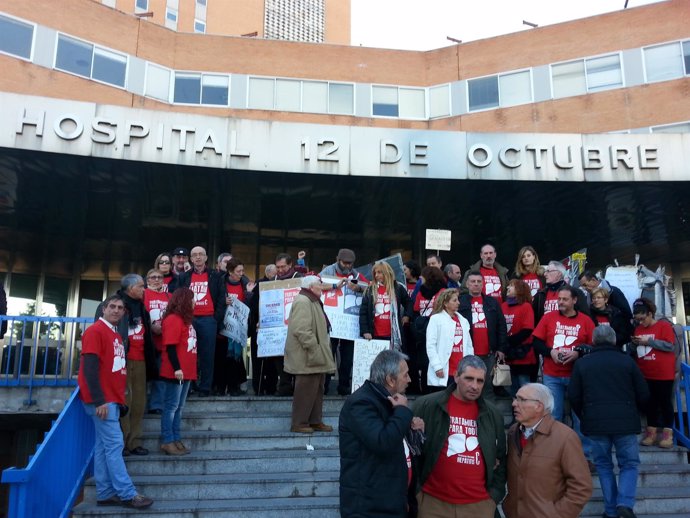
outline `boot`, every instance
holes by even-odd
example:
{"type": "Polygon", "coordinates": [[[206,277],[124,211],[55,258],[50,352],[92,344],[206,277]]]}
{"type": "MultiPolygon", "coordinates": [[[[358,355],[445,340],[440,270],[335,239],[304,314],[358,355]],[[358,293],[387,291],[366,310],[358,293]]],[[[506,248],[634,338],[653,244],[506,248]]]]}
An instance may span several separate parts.
{"type": "Polygon", "coordinates": [[[647,426],[645,431],[645,435],[640,444],[644,446],[650,446],[654,445],[657,439],[657,431],[656,427],[647,426]]]}
{"type": "Polygon", "coordinates": [[[669,428],[663,428],[662,435],[660,440],[658,446],[662,448],[673,448],[673,430],[669,428]]]}

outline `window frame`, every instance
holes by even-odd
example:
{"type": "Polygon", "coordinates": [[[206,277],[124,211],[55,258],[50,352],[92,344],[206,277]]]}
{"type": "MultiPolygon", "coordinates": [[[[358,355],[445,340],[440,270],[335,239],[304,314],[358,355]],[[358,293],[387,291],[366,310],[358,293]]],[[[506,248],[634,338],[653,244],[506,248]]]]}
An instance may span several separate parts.
{"type": "Polygon", "coordinates": [[[356,83],[344,81],[334,81],[277,76],[247,75],[245,104],[246,109],[253,110],[280,111],[285,111],[289,113],[303,113],[348,116],[355,116],[356,106],[356,83]],[[277,83],[279,80],[299,82],[300,86],[300,111],[291,111],[277,108],[277,83]],[[304,82],[311,83],[318,83],[326,85],[326,105],[327,111],[323,112],[310,111],[305,111],[304,106],[304,82]],[[271,108],[258,108],[250,106],[250,100],[251,90],[250,85],[252,79],[265,80],[269,80],[273,82],[273,95],[271,108]],[[331,85],[346,85],[352,87],[352,104],[350,113],[331,111],[331,85]]]}
{"type": "Polygon", "coordinates": [[[14,58],[22,60],[26,62],[33,62],[35,50],[37,28],[38,24],[3,12],[0,15],[0,16],[21,23],[31,26],[32,30],[31,45],[30,54],[28,58],[7,52],[0,49],[0,55],[5,55],[14,58]]]}
{"type": "Polygon", "coordinates": [[[56,36],[52,64],[52,69],[64,73],[105,85],[123,90],[128,90],[130,55],[111,48],[96,44],[96,43],[76,37],[72,35],[57,31],[56,36]],[[61,35],[68,39],[83,43],[91,46],[91,63],[88,76],[81,75],[74,72],[57,67],[57,59],[59,47],[59,41],[61,35]],[[98,49],[125,57],[125,72],[124,85],[122,86],[104,81],[93,77],[94,58],[96,49],[98,49]]]}
{"type": "Polygon", "coordinates": [[[549,76],[551,92],[551,100],[563,99],[580,95],[588,95],[626,87],[624,62],[621,50],[614,52],[610,52],[552,63],[549,64],[549,76]],[[553,66],[582,62],[583,73],[585,86],[585,91],[581,94],[556,97],[554,93],[553,70],[553,66]],[[612,56],[618,56],[618,61],[620,69],[621,80],[620,85],[612,86],[591,91],[589,75],[587,69],[587,65],[588,61],[612,56]]]}
{"type": "Polygon", "coordinates": [[[147,61],[146,64],[146,68],[144,76],[144,97],[150,98],[160,102],[165,102],[169,104],[173,104],[172,99],[171,99],[173,90],[175,70],[161,65],[153,62],[147,61]],[[152,96],[147,94],[147,88],[149,77],[149,67],[154,67],[166,70],[169,72],[168,93],[166,101],[163,101],[157,97],[152,96]]]}
{"type": "Polygon", "coordinates": [[[150,5],[149,4],[149,0],[144,0],[146,4],[146,7],[144,8],[138,6],[137,4],[139,0],[135,0],[135,13],[148,12],[149,10],[150,5]]]}
{"type": "MultiPolygon", "coordinates": [[[[528,67],[517,69],[500,73],[490,74],[466,79],[467,88],[466,103],[466,109],[467,113],[477,113],[485,111],[501,109],[507,109],[534,103],[534,92],[533,67],[528,67]],[[501,78],[512,75],[526,73],[528,74],[530,97],[529,101],[516,104],[504,105],[501,93],[501,78]],[[485,79],[491,77],[496,77],[498,98],[496,106],[474,109],[471,108],[470,103],[469,81],[485,79]]],[[[452,115],[452,106],[451,113],[452,115]]]]}
{"type": "Polygon", "coordinates": [[[206,29],[207,25],[205,20],[200,20],[202,19],[195,18],[194,21],[194,33],[199,34],[206,34],[206,29]],[[199,24],[203,25],[203,31],[201,31],[197,30],[197,24],[199,24]]]}
{"type": "MultiPolygon", "coordinates": [[[[221,74],[223,73],[208,72],[181,70],[171,69],[171,82],[169,99],[170,99],[169,103],[173,105],[186,106],[197,106],[221,108],[228,108],[230,105],[231,74],[229,73],[221,74]],[[218,76],[227,78],[227,95],[228,99],[227,104],[223,105],[219,104],[206,104],[201,102],[203,98],[203,76],[218,76]],[[195,103],[175,102],[175,81],[177,74],[188,76],[199,76],[199,102],[195,103]]],[[[161,65],[153,64],[159,66],[161,65]]]]}
{"type": "Polygon", "coordinates": [[[640,47],[640,50],[642,59],[644,75],[644,80],[645,84],[653,84],[667,81],[671,81],[680,79],[689,74],[685,69],[684,54],[683,44],[685,40],[671,40],[673,41],[668,41],[640,47]],[[681,76],[664,79],[656,79],[650,80],[648,72],[647,61],[645,54],[645,50],[668,46],[676,44],[680,50],[680,60],[681,76]]]}
{"type": "Polygon", "coordinates": [[[428,114],[428,120],[434,120],[453,116],[452,115],[452,98],[451,83],[442,83],[440,84],[431,86],[426,88],[427,92],[428,114]],[[431,114],[431,90],[441,89],[442,88],[446,89],[446,95],[448,102],[448,114],[438,115],[435,116],[431,114]]]}
{"type": "Polygon", "coordinates": [[[376,83],[372,83],[370,86],[370,92],[371,98],[369,114],[373,118],[405,120],[424,121],[429,120],[429,111],[428,88],[424,87],[403,85],[396,85],[376,83]],[[423,91],[424,103],[423,107],[424,113],[424,117],[402,117],[400,114],[400,89],[406,90],[423,91]],[[374,88],[391,88],[396,90],[397,106],[398,115],[382,115],[374,114],[374,88]]]}

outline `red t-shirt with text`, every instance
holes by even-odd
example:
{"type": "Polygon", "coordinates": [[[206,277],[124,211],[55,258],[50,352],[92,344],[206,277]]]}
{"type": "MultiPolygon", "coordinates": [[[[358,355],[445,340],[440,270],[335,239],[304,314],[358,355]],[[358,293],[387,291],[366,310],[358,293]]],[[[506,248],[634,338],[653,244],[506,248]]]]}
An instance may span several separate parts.
{"type": "Polygon", "coordinates": [[[475,355],[488,355],[490,351],[489,346],[488,326],[487,325],[486,316],[483,307],[483,300],[481,296],[471,298],[472,324],[471,322],[472,332],[472,338],[475,355]]]}
{"type": "Polygon", "coordinates": [[[484,294],[498,299],[500,305],[502,301],[502,287],[499,275],[495,268],[486,268],[481,265],[480,270],[483,280],[484,290],[484,294]]]}
{"type": "MultiPolygon", "coordinates": [[[[534,312],[532,306],[527,303],[509,305],[506,301],[502,305],[502,309],[507,325],[507,335],[512,336],[518,333],[524,329],[534,329],[534,312]]],[[[525,357],[521,359],[509,360],[510,365],[532,365],[536,364],[536,357],[531,347],[525,357]]],[[[532,340],[531,335],[522,342],[524,344],[531,344],[532,340]]]]}
{"type": "MultiPolygon", "coordinates": [[[[152,324],[158,322],[162,321],[163,316],[168,304],[171,294],[166,291],[158,292],[147,288],[144,293],[144,305],[149,314],[150,318],[152,324]]],[[[152,333],[153,342],[157,350],[162,351],[162,335],[152,333]]]]}
{"type": "MultiPolygon", "coordinates": [[[[578,311],[574,317],[566,317],[558,311],[545,314],[533,332],[533,337],[543,340],[550,349],[556,349],[560,351],[572,350],[576,345],[592,343],[592,336],[595,326],[590,317],[578,311]]],[[[555,363],[550,355],[544,356],[543,374],[555,377],[571,377],[574,361],[564,365],[555,363]]]]}
{"type": "Polygon", "coordinates": [[[458,316],[454,314],[452,318],[455,323],[455,329],[453,343],[449,360],[449,373],[456,373],[458,365],[463,357],[463,330],[458,316]]]}
{"type": "MultiPolygon", "coordinates": [[[[185,325],[183,320],[178,314],[170,314],[163,320],[162,331],[162,338],[165,346],[175,344],[177,357],[185,380],[197,380],[197,340],[196,333],[192,325],[185,325]]],[[[166,350],[161,356],[160,377],[168,379],[175,379],[173,367],[166,350]]]]}
{"type": "Polygon", "coordinates": [[[235,284],[226,283],[226,293],[234,299],[244,303],[246,298],[244,289],[241,283],[235,284]]]}
{"type": "MultiPolygon", "coordinates": [[[[127,356],[127,360],[141,361],[145,361],[144,347],[145,339],[145,330],[142,317],[137,317],[132,325],[129,325],[128,330],[128,342],[129,346],[127,356]]],[[[122,318],[128,318],[127,316],[122,318]]]]}
{"type": "Polygon", "coordinates": [[[476,401],[468,402],[463,401],[453,395],[449,397],[447,408],[450,419],[448,435],[437,461],[422,489],[426,493],[445,502],[455,504],[467,504],[474,503],[488,499],[489,495],[486,488],[486,478],[485,463],[481,449],[479,445],[477,431],[477,421],[479,410],[476,401]]]}
{"type": "Polygon", "coordinates": [[[391,304],[390,297],[386,291],[385,286],[381,285],[377,287],[376,296],[376,302],[374,308],[374,335],[378,337],[391,337],[391,304]]]}
{"type": "Polygon", "coordinates": [[[443,288],[430,299],[426,299],[421,293],[421,290],[418,292],[413,305],[413,311],[417,313],[421,316],[431,316],[432,311],[434,303],[439,294],[446,290],[443,288]]]}
{"type": "Polygon", "coordinates": [[[211,295],[209,283],[209,276],[208,272],[198,273],[192,272],[190,284],[189,288],[194,292],[195,302],[194,316],[209,316],[214,314],[214,304],[211,295]]]}
{"type": "Polygon", "coordinates": [[[544,304],[544,310],[543,314],[545,315],[551,312],[555,311],[559,311],[558,304],[558,291],[548,290],[547,289],[544,304]]]}
{"type": "MultiPolygon", "coordinates": [[[[651,380],[673,380],[675,377],[675,354],[671,351],[661,351],[645,345],[638,345],[636,349],[638,358],[637,363],[644,377],[651,380]]],[[[675,342],[675,334],[671,325],[665,321],[659,321],[648,327],[638,325],[634,331],[633,336],[647,336],[654,340],[660,340],[674,344],[675,342]]]]}
{"type": "MultiPolygon", "coordinates": [[[[125,392],[127,376],[125,350],[122,338],[104,319],[99,319],[85,331],[82,337],[82,355],[89,354],[95,354],[99,360],[99,381],[106,403],[112,403],[125,404],[125,392]]],[[[78,382],[80,389],[80,398],[86,403],[93,403],[93,399],[88,387],[83,371],[84,365],[82,360],[78,375],[78,382]]]]}
{"type": "Polygon", "coordinates": [[[536,273],[529,273],[522,276],[520,280],[524,281],[529,287],[533,298],[539,290],[543,289],[542,281],[536,273]]]}

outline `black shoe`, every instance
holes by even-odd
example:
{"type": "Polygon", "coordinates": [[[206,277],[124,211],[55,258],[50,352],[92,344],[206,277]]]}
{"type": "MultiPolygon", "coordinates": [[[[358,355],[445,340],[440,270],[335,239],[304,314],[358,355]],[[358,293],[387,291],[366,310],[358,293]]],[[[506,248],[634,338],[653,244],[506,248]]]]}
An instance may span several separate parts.
{"type": "Polygon", "coordinates": [[[617,509],[617,517],[620,518],[636,518],[636,516],[634,512],[631,508],[624,506],[618,506],[617,509]]]}
{"type": "Polygon", "coordinates": [[[162,414],[162,410],[158,409],[152,409],[148,411],[148,414],[153,415],[160,415],[162,414]]]}
{"type": "Polygon", "coordinates": [[[97,500],[97,505],[100,506],[120,506],[122,505],[122,501],[120,499],[117,495],[114,495],[109,498],[104,500],[97,500]]]}
{"type": "Polygon", "coordinates": [[[347,396],[351,394],[351,390],[349,389],[344,389],[338,388],[337,391],[338,395],[343,396],[347,396]]]}
{"type": "Polygon", "coordinates": [[[122,451],[122,455],[123,457],[127,457],[130,456],[130,451],[125,446],[122,451]]]}
{"type": "Polygon", "coordinates": [[[149,454],[149,450],[140,446],[139,446],[135,448],[131,450],[130,449],[130,454],[140,456],[145,456],[149,454]]]}
{"type": "Polygon", "coordinates": [[[126,500],[121,501],[123,506],[132,508],[137,509],[147,509],[153,504],[153,500],[149,498],[142,495],[137,495],[130,500],[124,501],[126,500]]]}

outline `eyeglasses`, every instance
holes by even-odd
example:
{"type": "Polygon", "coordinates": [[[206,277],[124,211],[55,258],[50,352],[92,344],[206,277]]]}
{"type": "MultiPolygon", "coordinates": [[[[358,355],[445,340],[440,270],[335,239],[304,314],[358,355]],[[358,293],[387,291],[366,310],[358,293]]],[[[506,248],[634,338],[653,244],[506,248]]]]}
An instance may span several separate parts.
{"type": "Polygon", "coordinates": [[[545,273],[551,273],[556,272],[559,270],[553,269],[545,269],[545,273]]]}
{"type": "Polygon", "coordinates": [[[513,401],[518,403],[519,404],[524,404],[524,403],[529,401],[533,402],[542,403],[540,400],[534,399],[524,398],[520,396],[515,396],[514,398],[513,396],[513,401]]]}
{"type": "Polygon", "coordinates": [[[162,280],[163,278],[163,276],[157,275],[152,275],[148,277],[147,276],[147,280],[162,280]]]}
{"type": "Polygon", "coordinates": [[[163,260],[159,261],[159,264],[170,264],[170,261],[168,260],[163,260]]]}

